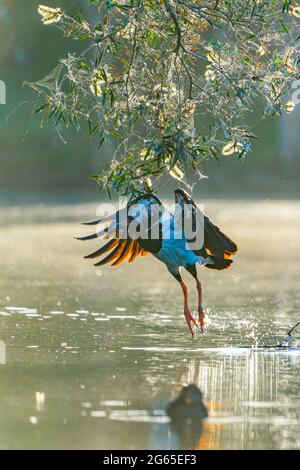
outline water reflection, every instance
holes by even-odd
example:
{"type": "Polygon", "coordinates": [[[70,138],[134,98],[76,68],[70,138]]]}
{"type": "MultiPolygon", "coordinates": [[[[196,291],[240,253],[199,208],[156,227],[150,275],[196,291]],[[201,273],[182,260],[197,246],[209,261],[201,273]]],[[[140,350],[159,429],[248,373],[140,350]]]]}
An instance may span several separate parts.
{"type": "Polygon", "coordinates": [[[299,447],[298,437],[293,433],[300,430],[299,423],[299,396],[296,389],[300,383],[296,377],[300,369],[300,356],[299,351],[284,351],[270,352],[266,350],[264,352],[248,350],[236,350],[231,353],[229,348],[227,355],[210,354],[214,357],[191,360],[182,372],[179,380],[182,385],[194,381],[203,391],[205,396],[210,398],[207,404],[210,416],[204,424],[203,435],[199,443],[199,448],[214,449],[222,449],[231,448],[233,442],[235,448],[277,448],[299,447]],[[286,440],[282,440],[282,435],[287,436],[286,440]]]}
{"type": "MultiPolygon", "coordinates": [[[[246,349],[228,349],[225,356],[219,351],[204,352],[201,358],[190,360],[183,368],[178,377],[177,384],[173,391],[175,395],[182,385],[186,385],[192,382],[198,385],[203,390],[210,416],[203,420],[177,420],[169,421],[161,409],[151,410],[127,410],[114,412],[108,418],[125,421],[149,423],[147,447],[153,449],[196,449],[200,450],[270,448],[299,448],[300,415],[299,410],[300,401],[297,390],[292,395],[290,392],[294,385],[298,384],[298,378],[294,381],[290,373],[292,367],[296,367],[299,374],[300,360],[300,352],[291,350],[283,352],[244,350],[246,349]]],[[[163,403],[155,402],[156,406],[163,403]]]]}
{"type": "Polygon", "coordinates": [[[203,395],[200,389],[194,384],[189,384],[181,390],[178,396],[167,407],[166,411],[171,420],[170,427],[170,434],[175,434],[178,438],[178,443],[179,449],[192,449],[196,448],[202,432],[203,422],[208,416],[207,409],[203,401],[203,395]]]}
{"type": "Polygon", "coordinates": [[[153,424],[149,430],[149,443],[147,447],[154,450],[202,450],[199,446],[200,439],[204,425],[202,420],[189,420],[191,421],[173,422],[166,424],[153,424]]]}
{"type": "MultiPolygon", "coordinates": [[[[49,427],[56,430],[51,436],[51,447],[66,448],[71,447],[91,448],[214,449],[283,448],[299,448],[300,399],[299,394],[300,350],[294,349],[277,350],[267,349],[255,350],[244,348],[203,348],[194,346],[180,347],[147,346],[138,348],[120,347],[104,332],[90,335],[91,344],[87,345],[86,330],[69,331],[67,324],[74,322],[64,314],[65,321],[61,324],[62,330],[56,329],[46,347],[42,336],[38,344],[34,345],[36,317],[30,320],[31,332],[23,326],[23,346],[13,346],[14,340],[8,345],[8,363],[0,369],[0,411],[4,425],[0,430],[0,443],[3,448],[14,446],[44,448],[49,446],[49,427]],[[193,422],[183,426],[170,421],[165,412],[167,403],[176,397],[182,388],[193,382],[202,390],[209,417],[202,422],[193,422]],[[81,335],[81,347],[75,340],[75,334],[81,335]]],[[[91,316],[86,325],[94,331],[94,323],[91,316]]]]}

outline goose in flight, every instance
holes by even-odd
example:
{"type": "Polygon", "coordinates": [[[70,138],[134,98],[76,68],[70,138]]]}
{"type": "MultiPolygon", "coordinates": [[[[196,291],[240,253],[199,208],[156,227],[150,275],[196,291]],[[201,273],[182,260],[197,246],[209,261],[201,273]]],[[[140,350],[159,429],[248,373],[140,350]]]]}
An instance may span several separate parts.
{"type": "Polygon", "coordinates": [[[190,331],[193,337],[195,329],[200,327],[203,333],[205,315],[203,304],[201,283],[198,277],[196,266],[201,265],[211,269],[222,270],[229,268],[232,263],[231,257],[237,252],[237,245],[215,225],[210,220],[194,202],[185,190],[179,189],[175,191],[175,213],[170,212],[155,195],[151,194],[142,195],[129,203],[114,214],[95,221],[82,223],[86,225],[98,225],[96,233],[76,239],[83,240],[101,239],[108,240],[105,245],[85,257],[87,259],[96,259],[105,254],[107,255],[94,265],[101,266],[109,263],[114,267],[119,265],[127,259],[130,264],[139,256],[143,257],[151,254],[164,263],[169,271],[179,283],[182,289],[184,305],[184,315],[190,331]],[[198,297],[198,317],[196,321],[189,309],[187,285],[183,282],[180,271],[183,267],[195,278],[198,297]]]}

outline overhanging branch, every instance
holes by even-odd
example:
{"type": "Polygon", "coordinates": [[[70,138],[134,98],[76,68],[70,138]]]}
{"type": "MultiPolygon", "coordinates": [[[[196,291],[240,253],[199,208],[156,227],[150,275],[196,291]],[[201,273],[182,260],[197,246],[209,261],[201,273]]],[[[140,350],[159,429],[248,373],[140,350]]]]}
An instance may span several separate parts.
{"type": "Polygon", "coordinates": [[[182,34],[180,24],[176,14],[171,5],[169,1],[170,0],[164,0],[164,4],[167,11],[169,15],[172,19],[174,23],[177,36],[177,43],[174,49],[174,53],[178,53],[179,49],[180,49],[181,45],[182,34]]]}

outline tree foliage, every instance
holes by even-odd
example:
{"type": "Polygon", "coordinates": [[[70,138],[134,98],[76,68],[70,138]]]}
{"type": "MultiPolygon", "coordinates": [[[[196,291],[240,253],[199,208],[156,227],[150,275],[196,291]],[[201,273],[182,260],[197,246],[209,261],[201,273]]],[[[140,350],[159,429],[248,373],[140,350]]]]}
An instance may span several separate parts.
{"type": "Polygon", "coordinates": [[[93,176],[107,189],[128,195],[155,190],[159,177],[167,173],[182,181],[190,170],[197,171],[202,160],[208,157],[219,158],[223,155],[236,154],[238,158],[245,157],[251,149],[251,139],[255,138],[247,123],[247,113],[253,111],[258,102],[264,103],[264,115],[273,115],[292,111],[291,88],[298,75],[298,49],[300,6],[289,0],[151,0],[87,0],[91,7],[91,19],[79,13],[71,17],[64,11],[40,5],[39,12],[45,24],[55,24],[66,36],[86,43],[80,54],[71,54],[59,60],[58,66],[44,79],[31,85],[38,93],[41,99],[36,111],[43,113],[43,123],[52,120],[57,127],[74,125],[78,129],[85,127],[92,137],[96,137],[99,147],[106,141],[113,140],[116,150],[109,169],[102,174],[93,176]]]}

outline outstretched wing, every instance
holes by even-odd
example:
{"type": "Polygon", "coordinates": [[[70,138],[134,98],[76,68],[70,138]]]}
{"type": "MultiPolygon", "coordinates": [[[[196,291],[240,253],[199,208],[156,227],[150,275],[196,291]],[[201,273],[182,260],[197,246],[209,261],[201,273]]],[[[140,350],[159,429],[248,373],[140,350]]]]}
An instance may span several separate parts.
{"type": "Polygon", "coordinates": [[[75,238],[83,241],[96,239],[103,240],[109,240],[108,242],[89,255],[85,256],[86,259],[93,259],[98,258],[105,254],[108,254],[94,265],[101,266],[107,264],[116,267],[128,259],[128,263],[134,262],[138,256],[145,257],[149,253],[156,253],[160,250],[162,242],[162,228],[161,215],[163,210],[163,206],[157,197],[153,195],[144,195],[136,199],[125,207],[113,214],[104,218],[89,222],[84,222],[83,225],[97,226],[97,230],[91,235],[75,238]]]}
{"type": "Polygon", "coordinates": [[[209,258],[209,263],[206,264],[206,267],[219,270],[228,268],[232,263],[231,257],[238,252],[237,245],[214,224],[210,220],[196,205],[189,195],[183,190],[176,190],[175,195],[176,208],[175,213],[175,220],[178,221],[180,215],[183,222],[183,232],[187,240],[190,247],[197,256],[201,256],[205,258],[209,258]]]}

